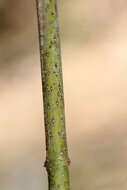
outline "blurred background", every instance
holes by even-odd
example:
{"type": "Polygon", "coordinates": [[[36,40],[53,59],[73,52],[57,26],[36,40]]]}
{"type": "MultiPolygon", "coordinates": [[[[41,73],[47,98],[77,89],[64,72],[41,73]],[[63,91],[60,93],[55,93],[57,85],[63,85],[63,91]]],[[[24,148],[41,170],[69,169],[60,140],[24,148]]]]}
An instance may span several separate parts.
{"type": "MultiPolygon", "coordinates": [[[[67,137],[68,140],[69,152],[72,162],[70,169],[71,181],[71,186],[73,190],[79,189],[82,190],[126,190],[127,188],[127,95],[127,12],[127,0],[71,0],[65,1],[59,0],[59,16],[61,36],[62,56],[65,97],[67,137]]],[[[0,190],[36,190],[48,189],[47,182],[47,175],[43,165],[45,158],[45,142],[43,118],[40,65],[38,38],[36,10],[35,0],[24,0],[20,1],[16,0],[0,0],[0,190]]]]}

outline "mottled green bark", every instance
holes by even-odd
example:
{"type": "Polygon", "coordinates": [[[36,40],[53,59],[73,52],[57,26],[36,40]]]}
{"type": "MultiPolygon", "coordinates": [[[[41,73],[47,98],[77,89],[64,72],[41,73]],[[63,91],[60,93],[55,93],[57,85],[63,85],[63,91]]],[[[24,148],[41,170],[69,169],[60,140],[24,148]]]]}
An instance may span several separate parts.
{"type": "Polygon", "coordinates": [[[69,177],[68,166],[70,162],[68,156],[66,140],[65,122],[64,107],[63,83],[62,78],[61,58],[60,53],[60,45],[59,32],[58,21],[57,8],[57,4],[56,0],[37,0],[38,16],[39,33],[40,49],[41,62],[42,84],[43,90],[44,112],[45,127],[46,135],[46,157],[45,166],[48,172],[49,190],[69,190],[69,177]],[[42,22],[42,17],[43,19],[43,25],[42,22]]]}

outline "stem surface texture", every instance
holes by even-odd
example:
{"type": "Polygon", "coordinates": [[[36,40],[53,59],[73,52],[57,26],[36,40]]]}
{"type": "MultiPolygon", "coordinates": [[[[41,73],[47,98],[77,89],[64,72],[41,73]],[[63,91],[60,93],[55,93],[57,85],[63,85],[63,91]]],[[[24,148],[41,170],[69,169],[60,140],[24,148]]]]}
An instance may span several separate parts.
{"type": "Polygon", "coordinates": [[[46,157],[45,166],[48,174],[49,190],[70,190],[69,183],[69,175],[68,166],[70,162],[68,155],[66,139],[65,121],[64,106],[63,84],[62,75],[61,59],[60,50],[59,28],[58,23],[57,4],[56,0],[36,0],[37,2],[38,23],[39,29],[40,54],[41,60],[41,64],[42,84],[43,90],[44,112],[45,129],[46,135],[46,157]]]}

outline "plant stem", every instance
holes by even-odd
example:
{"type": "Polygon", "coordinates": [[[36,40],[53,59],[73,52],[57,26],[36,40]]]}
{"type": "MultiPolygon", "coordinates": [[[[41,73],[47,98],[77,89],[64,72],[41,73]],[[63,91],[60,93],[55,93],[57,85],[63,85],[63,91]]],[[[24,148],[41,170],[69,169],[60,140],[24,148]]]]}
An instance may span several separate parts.
{"type": "Polygon", "coordinates": [[[48,174],[49,190],[70,190],[69,183],[69,175],[68,166],[70,162],[68,155],[66,139],[65,121],[64,106],[63,84],[62,73],[60,49],[59,28],[58,23],[57,4],[56,0],[36,0],[37,4],[38,21],[39,31],[40,52],[41,62],[42,85],[43,89],[44,113],[45,126],[46,138],[46,158],[45,165],[48,174]],[[43,24],[41,23],[43,19],[43,24]]]}

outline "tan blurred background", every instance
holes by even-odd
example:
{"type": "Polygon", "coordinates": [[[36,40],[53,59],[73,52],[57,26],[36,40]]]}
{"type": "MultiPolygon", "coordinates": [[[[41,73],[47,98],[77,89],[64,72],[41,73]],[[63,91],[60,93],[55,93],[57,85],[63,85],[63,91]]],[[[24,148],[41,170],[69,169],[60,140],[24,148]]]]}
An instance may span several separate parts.
{"type": "MultiPolygon", "coordinates": [[[[82,190],[127,190],[127,126],[127,61],[127,0],[71,0],[65,1],[59,0],[59,9],[61,36],[62,56],[64,80],[66,115],[69,151],[72,162],[70,170],[71,174],[71,186],[73,190],[79,189],[82,190]]],[[[45,143],[43,119],[42,101],[40,68],[36,11],[35,0],[24,0],[20,1],[16,0],[0,0],[0,190],[36,190],[47,189],[47,178],[43,163],[45,159],[45,143]]]]}

